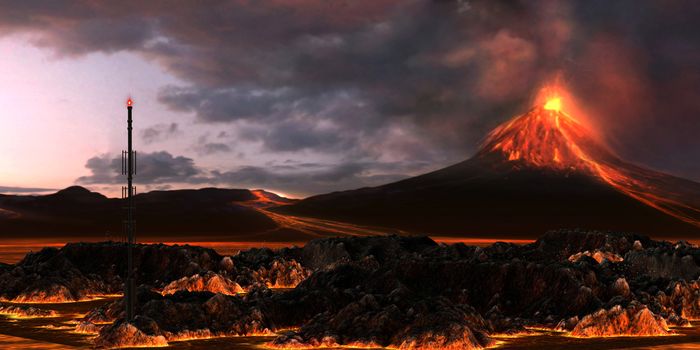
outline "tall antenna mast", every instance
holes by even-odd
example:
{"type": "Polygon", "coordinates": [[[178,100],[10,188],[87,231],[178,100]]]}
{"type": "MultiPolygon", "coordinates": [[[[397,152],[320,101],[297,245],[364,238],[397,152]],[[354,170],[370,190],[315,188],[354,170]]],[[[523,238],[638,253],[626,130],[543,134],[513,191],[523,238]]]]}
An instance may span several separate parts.
{"type": "Polygon", "coordinates": [[[132,322],[134,317],[135,294],[134,273],[133,248],[135,241],[134,233],[133,202],[133,198],[135,190],[133,186],[133,176],[136,170],[136,153],[133,149],[132,144],[132,114],[133,102],[130,97],[127,101],[127,110],[128,114],[127,121],[128,145],[128,151],[122,151],[122,174],[127,176],[127,187],[122,187],[122,197],[127,199],[125,227],[127,238],[127,270],[124,295],[125,295],[126,313],[127,322],[132,322]]]}

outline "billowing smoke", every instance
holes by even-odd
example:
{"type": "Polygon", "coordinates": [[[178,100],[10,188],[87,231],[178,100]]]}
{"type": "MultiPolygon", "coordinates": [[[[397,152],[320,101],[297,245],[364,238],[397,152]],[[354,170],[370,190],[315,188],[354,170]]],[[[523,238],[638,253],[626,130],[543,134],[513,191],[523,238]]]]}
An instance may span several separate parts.
{"type": "MultiPolygon", "coordinates": [[[[362,1],[306,0],[295,2],[265,0],[214,2],[203,5],[192,2],[72,2],[68,5],[26,1],[6,7],[0,16],[0,33],[31,32],[34,44],[48,48],[67,59],[93,52],[131,51],[157,63],[186,83],[182,85],[164,86],[158,100],[175,115],[193,115],[198,122],[220,127],[242,142],[260,145],[262,153],[307,156],[314,161],[332,159],[332,164],[362,164],[366,175],[378,179],[383,175],[381,164],[407,164],[405,169],[392,169],[392,176],[413,174],[454,163],[471,156],[486,133],[499,123],[526,110],[542,85],[559,75],[582,104],[589,118],[624,158],[699,180],[698,150],[700,146],[700,100],[693,95],[700,89],[700,7],[696,1],[557,0],[513,1],[481,0],[428,1],[422,0],[380,0],[362,1]]],[[[226,144],[213,149],[194,148],[203,154],[228,153],[226,144]]],[[[345,188],[361,184],[343,183],[345,188]]]]}

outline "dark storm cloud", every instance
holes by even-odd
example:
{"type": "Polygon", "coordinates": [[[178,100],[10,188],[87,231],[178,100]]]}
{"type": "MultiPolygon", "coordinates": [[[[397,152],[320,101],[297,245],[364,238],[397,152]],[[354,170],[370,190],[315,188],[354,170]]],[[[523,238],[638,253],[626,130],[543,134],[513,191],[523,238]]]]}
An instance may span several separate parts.
{"type": "MultiPolygon", "coordinates": [[[[207,39],[218,44],[200,45],[194,38],[195,33],[179,28],[176,36],[181,40],[159,43],[152,55],[176,74],[191,81],[194,85],[183,87],[169,86],[161,90],[159,100],[175,111],[193,112],[203,122],[243,122],[253,131],[243,137],[261,141],[270,152],[314,149],[343,158],[369,160],[381,158],[388,133],[397,125],[420,128],[422,147],[395,148],[392,157],[406,160],[425,161],[423,148],[436,149],[428,156],[440,165],[467,157],[487,130],[517,111],[516,107],[529,98],[533,86],[539,84],[544,49],[512,28],[502,25],[503,17],[493,15],[501,12],[507,16],[529,18],[533,9],[496,2],[482,2],[468,6],[457,2],[399,1],[376,17],[361,21],[342,21],[336,11],[339,2],[330,2],[324,7],[313,1],[295,11],[296,16],[279,15],[279,27],[291,29],[289,32],[267,27],[249,38],[233,35],[229,37],[214,34],[207,39]],[[322,16],[335,18],[317,26],[307,24],[305,11],[323,8],[322,16]],[[157,51],[170,52],[167,58],[157,51]]],[[[266,11],[249,16],[273,16],[277,5],[265,3],[266,11]]],[[[232,28],[246,32],[233,23],[232,28]]],[[[404,137],[397,133],[391,137],[404,137]]]]}
{"type": "Polygon", "coordinates": [[[0,14],[0,34],[24,31],[40,34],[31,38],[36,45],[53,48],[58,56],[71,56],[85,54],[97,51],[110,52],[133,49],[144,45],[155,36],[155,18],[147,16],[135,15],[135,7],[124,3],[102,4],[85,1],[73,1],[69,2],[40,0],[14,1],[0,1],[3,10],[0,14]]]}
{"type": "Polygon", "coordinates": [[[216,143],[212,142],[210,143],[206,143],[196,146],[197,152],[201,155],[210,155],[220,153],[227,153],[233,151],[229,145],[222,143],[216,143]]]}
{"type": "MultiPolygon", "coordinates": [[[[378,185],[390,181],[406,177],[396,171],[415,166],[410,164],[386,163],[382,164],[364,163],[346,163],[333,165],[309,163],[285,162],[283,164],[269,163],[265,166],[242,166],[226,171],[215,170],[211,171],[204,170],[197,166],[192,159],[181,156],[174,156],[167,152],[156,152],[139,155],[136,184],[145,185],[147,190],[171,188],[169,184],[179,184],[208,186],[210,185],[242,188],[263,187],[301,194],[326,192],[341,188],[352,188],[378,185]]],[[[88,185],[111,185],[124,183],[124,176],[120,174],[121,163],[119,158],[107,154],[89,159],[85,167],[90,170],[91,175],[78,178],[77,183],[88,185]]]]}
{"type": "Polygon", "coordinates": [[[174,137],[183,135],[183,132],[179,129],[179,125],[176,123],[171,123],[169,124],[157,124],[146,128],[141,131],[141,137],[145,144],[151,144],[157,142],[163,141],[174,137]]]}
{"type": "MultiPolygon", "coordinates": [[[[693,95],[700,89],[700,7],[696,1],[554,1],[507,1],[485,0],[463,1],[388,0],[359,1],[313,0],[296,1],[265,0],[257,1],[176,2],[170,1],[71,2],[25,1],[5,5],[0,16],[0,33],[31,31],[36,43],[66,56],[95,52],[134,51],[157,63],[187,84],[162,87],[158,100],[173,111],[192,113],[199,122],[226,125],[242,140],[260,142],[266,152],[315,152],[332,156],[340,164],[401,164],[397,174],[436,168],[469,157],[488,130],[512,116],[524,112],[539,87],[559,72],[616,149],[633,160],[699,180],[698,164],[700,100],[693,95]]],[[[257,169],[244,169],[220,173],[235,179],[259,178],[277,183],[295,181],[257,169]]],[[[352,166],[342,171],[354,177],[352,166]]],[[[305,181],[322,181],[307,176],[305,181]]]]}
{"type": "MultiPolygon", "coordinates": [[[[201,178],[204,172],[195,166],[193,159],[181,156],[174,156],[167,152],[161,151],[162,152],[144,153],[137,154],[137,175],[136,179],[137,183],[150,184],[185,183],[201,183],[206,181],[201,178]]],[[[97,156],[89,159],[86,164],[86,168],[91,172],[91,175],[78,178],[76,182],[83,184],[115,184],[124,183],[125,178],[121,173],[121,158],[107,154],[101,156],[97,156]]]]}
{"type": "Polygon", "coordinates": [[[288,99],[289,92],[283,91],[272,91],[237,89],[218,89],[214,90],[191,88],[185,88],[173,86],[166,86],[159,93],[159,101],[169,106],[172,110],[186,112],[195,112],[199,119],[206,122],[225,122],[239,119],[264,118],[273,112],[276,104],[280,101],[288,99]]]}
{"type": "Polygon", "coordinates": [[[233,151],[232,147],[228,143],[218,142],[224,137],[221,137],[221,133],[216,137],[217,141],[210,141],[210,133],[206,133],[199,137],[196,144],[192,148],[201,156],[213,155],[221,153],[228,153],[233,151]]]}

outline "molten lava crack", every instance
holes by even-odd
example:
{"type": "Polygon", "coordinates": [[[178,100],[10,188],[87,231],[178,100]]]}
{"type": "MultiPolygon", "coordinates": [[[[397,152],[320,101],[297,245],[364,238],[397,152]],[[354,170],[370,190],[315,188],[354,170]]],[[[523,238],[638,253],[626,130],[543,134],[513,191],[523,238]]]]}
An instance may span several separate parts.
{"type": "Polygon", "coordinates": [[[16,318],[36,318],[53,317],[57,317],[58,315],[55,311],[51,310],[47,310],[36,308],[30,306],[18,305],[0,305],[0,315],[5,315],[10,316],[16,318]]]}
{"type": "Polygon", "coordinates": [[[592,258],[599,263],[601,263],[605,260],[612,262],[620,262],[624,260],[624,258],[614,253],[598,250],[592,252],[586,251],[572,255],[568,259],[569,261],[576,262],[580,260],[584,256],[592,258]]]}

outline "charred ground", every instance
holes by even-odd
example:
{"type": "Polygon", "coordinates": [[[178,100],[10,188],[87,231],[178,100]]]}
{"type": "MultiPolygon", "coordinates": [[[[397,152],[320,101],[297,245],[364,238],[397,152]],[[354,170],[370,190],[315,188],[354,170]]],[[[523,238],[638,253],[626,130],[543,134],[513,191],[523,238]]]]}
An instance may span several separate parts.
{"type": "MultiPolygon", "coordinates": [[[[138,319],[133,326],[123,322],[122,302],[113,302],[88,314],[79,327],[101,333],[96,341],[101,346],[134,345],[134,339],[153,344],[185,338],[267,334],[295,328],[278,336],[270,346],[375,345],[418,349],[458,347],[479,348],[493,343],[493,335],[529,332],[529,327],[556,329],[576,336],[669,335],[669,325],[684,325],[700,316],[700,249],[689,244],[654,241],[642,235],[576,230],[550,232],[528,246],[500,243],[484,248],[463,245],[440,245],[426,237],[358,237],[315,240],[300,248],[249,250],[228,258],[202,248],[140,245],[138,319]],[[241,285],[246,294],[214,293],[223,282],[241,285]],[[277,279],[295,275],[291,290],[270,290],[277,279]],[[188,288],[183,279],[201,279],[200,289],[188,288]],[[208,283],[215,275],[220,278],[217,283],[208,283]],[[169,285],[171,294],[162,292],[169,285]]],[[[1,280],[11,285],[14,297],[33,290],[58,290],[51,285],[70,287],[72,279],[85,278],[118,288],[119,282],[109,280],[111,266],[123,264],[123,246],[104,243],[75,245],[33,254],[15,266],[3,266],[1,280]],[[85,267],[98,253],[112,263],[85,267]]]]}

